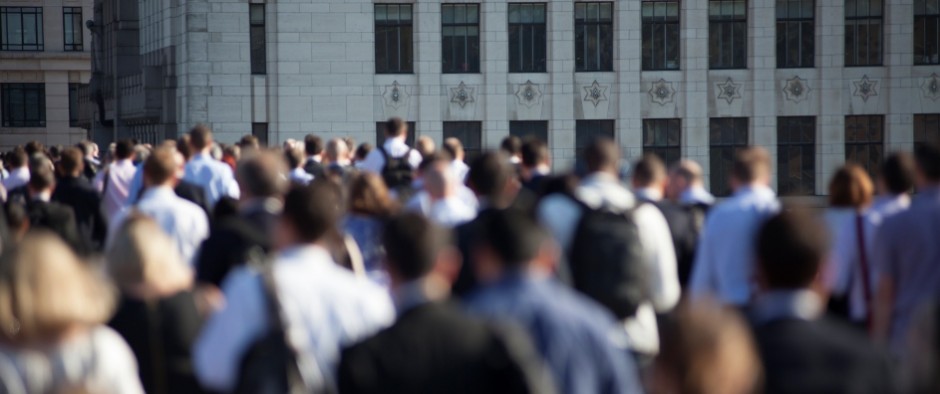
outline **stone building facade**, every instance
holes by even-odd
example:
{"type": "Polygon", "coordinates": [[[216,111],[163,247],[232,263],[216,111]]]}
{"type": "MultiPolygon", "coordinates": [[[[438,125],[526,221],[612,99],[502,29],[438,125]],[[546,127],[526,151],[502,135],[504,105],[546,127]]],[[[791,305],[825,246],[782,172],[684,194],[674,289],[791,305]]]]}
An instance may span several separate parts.
{"type": "MultiPolygon", "coordinates": [[[[526,1],[536,12],[505,1],[299,0],[97,0],[97,8],[108,3],[137,8],[123,17],[135,20],[138,53],[116,63],[124,69],[120,87],[132,95],[122,102],[123,125],[98,133],[147,139],[170,138],[195,123],[208,123],[223,142],[253,133],[271,143],[315,133],[325,137],[348,136],[367,143],[376,140],[376,123],[394,115],[415,122],[415,133],[440,140],[447,136],[460,136],[471,150],[496,147],[509,134],[546,133],[556,168],[568,168],[590,136],[608,134],[616,139],[630,159],[650,150],[671,159],[680,156],[700,161],[713,188],[722,190],[724,167],[735,148],[746,145],[766,146],[777,160],[775,183],[785,195],[825,195],[827,177],[849,157],[873,167],[888,151],[912,149],[916,141],[940,138],[940,70],[936,31],[921,27],[940,21],[935,0],[814,0],[742,0],[620,1],[605,3],[597,20],[594,5],[567,0],[526,1]],[[476,4],[476,19],[463,19],[464,27],[477,28],[477,43],[466,41],[457,50],[441,36],[454,37],[449,5],[476,4]],[[454,73],[453,55],[477,44],[479,53],[460,59],[474,64],[454,73]],[[523,52],[523,61],[539,58],[533,67],[520,66],[511,51],[523,52]],[[591,65],[585,58],[595,58],[606,66],[591,65]],[[605,54],[589,49],[607,46],[605,54]]],[[[114,109],[101,119],[113,120],[114,109]]]]}

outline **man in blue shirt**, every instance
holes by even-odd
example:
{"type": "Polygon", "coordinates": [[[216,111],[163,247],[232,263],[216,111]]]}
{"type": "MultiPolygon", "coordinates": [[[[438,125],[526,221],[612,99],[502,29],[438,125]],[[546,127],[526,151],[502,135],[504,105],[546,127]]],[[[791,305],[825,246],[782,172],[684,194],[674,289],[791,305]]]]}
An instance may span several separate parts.
{"type": "Polygon", "coordinates": [[[213,137],[212,132],[207,126],[197,125],[190,132],[190,147],[194,155],[185,167],[184,180],[195,184],[204,189],[209,207],[213,208],[218,201],[226,196],[237,200],[240,195],[240,191],[231,168],[226,164],[211,157],[209,152],[213,145],[213,137]]]}
{"type": "Polygon", "coordinates": [[[513,321],[528,330],[542,356],[552,371],[560,392],[572,394],[636,393],[641,392],[634,363],[629,354],[625,332],[605,309],[593,301],[552,279],[558,250],[548,241],[547,234],[522,213],[493,210],[481,216],[483,229],[477,241],[474,256],[474,268],[482,285],[479,291],[470,295],[466,302],[468,311],[495,319],[513,321]]]}

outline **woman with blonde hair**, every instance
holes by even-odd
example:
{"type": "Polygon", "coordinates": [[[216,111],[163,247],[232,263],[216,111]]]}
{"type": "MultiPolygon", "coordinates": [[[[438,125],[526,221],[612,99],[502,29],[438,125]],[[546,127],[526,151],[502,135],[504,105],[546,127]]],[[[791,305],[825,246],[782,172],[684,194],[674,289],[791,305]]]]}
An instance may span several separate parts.
{"type": "Polygon", "coordinates": [[[137,374],[137,364],[131,351],[123,339],[115,332],[103,325],[112,314],[115,303],[113,290],[105,279],[94,272],[78,258],[61,239],[49,233],[30,233],[0,260],[0,367],[0,393],[45,393],[77,389],[99,393],[143,393],[137,374]]]}
{"type": "Polygon", "coordinates": [[[140,367],[140,379],[148,393],[198,393],[202,392],[193,374],[190,350],[201,328],[203,320],[209,309],[193,291],[193,272],[181,259],[173,242],[153,219],[139,214],[131,214],[117,233],[115,241],[106,256],[107,270],[120,291],[120,300],[118,308],[109,325],[124,337],[137,357],[140,367]]]}
{"type": "Polygon", "coordinates": [[[350,184],[348,200],[348,214],[343,223],[344,232],[354,239],[360,250],[366,275],[375,282],[384,286],[388,286],[388,276],[382,265],[384,255],[381,238],[386,220],[398,211],[398,205],[380,176],[375,174],[363,172],[354,177],[350,184]]]}

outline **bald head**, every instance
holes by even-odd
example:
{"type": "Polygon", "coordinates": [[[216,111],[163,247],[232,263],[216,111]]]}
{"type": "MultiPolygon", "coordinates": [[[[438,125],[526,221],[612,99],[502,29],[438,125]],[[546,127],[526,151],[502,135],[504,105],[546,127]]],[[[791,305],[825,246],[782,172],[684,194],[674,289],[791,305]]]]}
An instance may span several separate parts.
{"type": "Polygon", "coordinates": [[[440,200],[456,194],[458,182],[448,162],[444,160],[435,160],[429,164],[423,174],[424,187],[433,200],[440,200]]]}
{"type": "Polygon", "coordinates": [[[338,138],[334,138],[327,143],[326,150],[326,158],[331,163],[337,163],[346,161],[349,155],[349,147],[343,139],[338,138]]]}

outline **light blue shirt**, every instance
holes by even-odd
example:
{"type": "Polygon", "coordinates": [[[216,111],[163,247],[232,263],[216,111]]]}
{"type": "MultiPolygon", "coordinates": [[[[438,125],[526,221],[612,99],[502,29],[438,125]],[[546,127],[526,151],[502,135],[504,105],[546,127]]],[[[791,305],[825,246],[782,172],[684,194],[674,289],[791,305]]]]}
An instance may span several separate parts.
{"type": "Polygon", "coordinates": [[[753,292],[752,285],[754,261],[754,240],[763,222],[780,210],[780,205],[773,190],[765,186],[749,186],[738,189],[734,195],[712,209],[708,214],[700,240],[689,288],[691,297],[698,298],[707,295],[712,295],[722,302],[735,305],[746,305],[750,300],[753,292]]]}
{"type": "Polygon", "coordinates": [[[176,244],[181,258],[190,265],[194,264],[200,246],[209,234],[208,218],[202,208],[195,204],[177,196],[173,190],[167,186],[149,188],[143,194],[140,200],[135,207],[127,207],[114,218],[113,225],[109,227],[108,245],[112,243],[116,232],[120,230],[124,220],[134,209],[154,219],[164,231],[176,244]]]}
{"type": "MultiPolygon", "coordinates": [[[[325,375],[325,379],[333,379],[342,349],[370,336],[393,322],[395,312],[388,293],[364,278],[358,278],[351,272],[335,264],[327,251],[320,246],[304,245],[288,249],[278,255],[274,261],[274,276],[291,342],[301,359],[313,360],[308,366],[317,366],[318,372],[303,371],[305,376],[325,375]]],[[[229,274],[222,286],[226,301],[225,306],[212,315],[194,346],[193,357],[196,375],[204,387],[227,392],[233,389],[238,380],[239,366],[246,351],[270,329],[260,274],[250,267],[241,267],[229,274]]],[[[306,382],[314,384],[323,382],[306,382]]]]}
{"type": "Polygon", "coordinates": [[[216,160],[207,154],[200,153],[193,156],[192,160],[185,165],[185,174],[183,179],[187,181],[203,187],[210,207],[214,207],[217,202],[223,197],[227,196],[237,200],[240,195],[239,187],[234,177],[231,167],[224,163],[216,160]]]}

